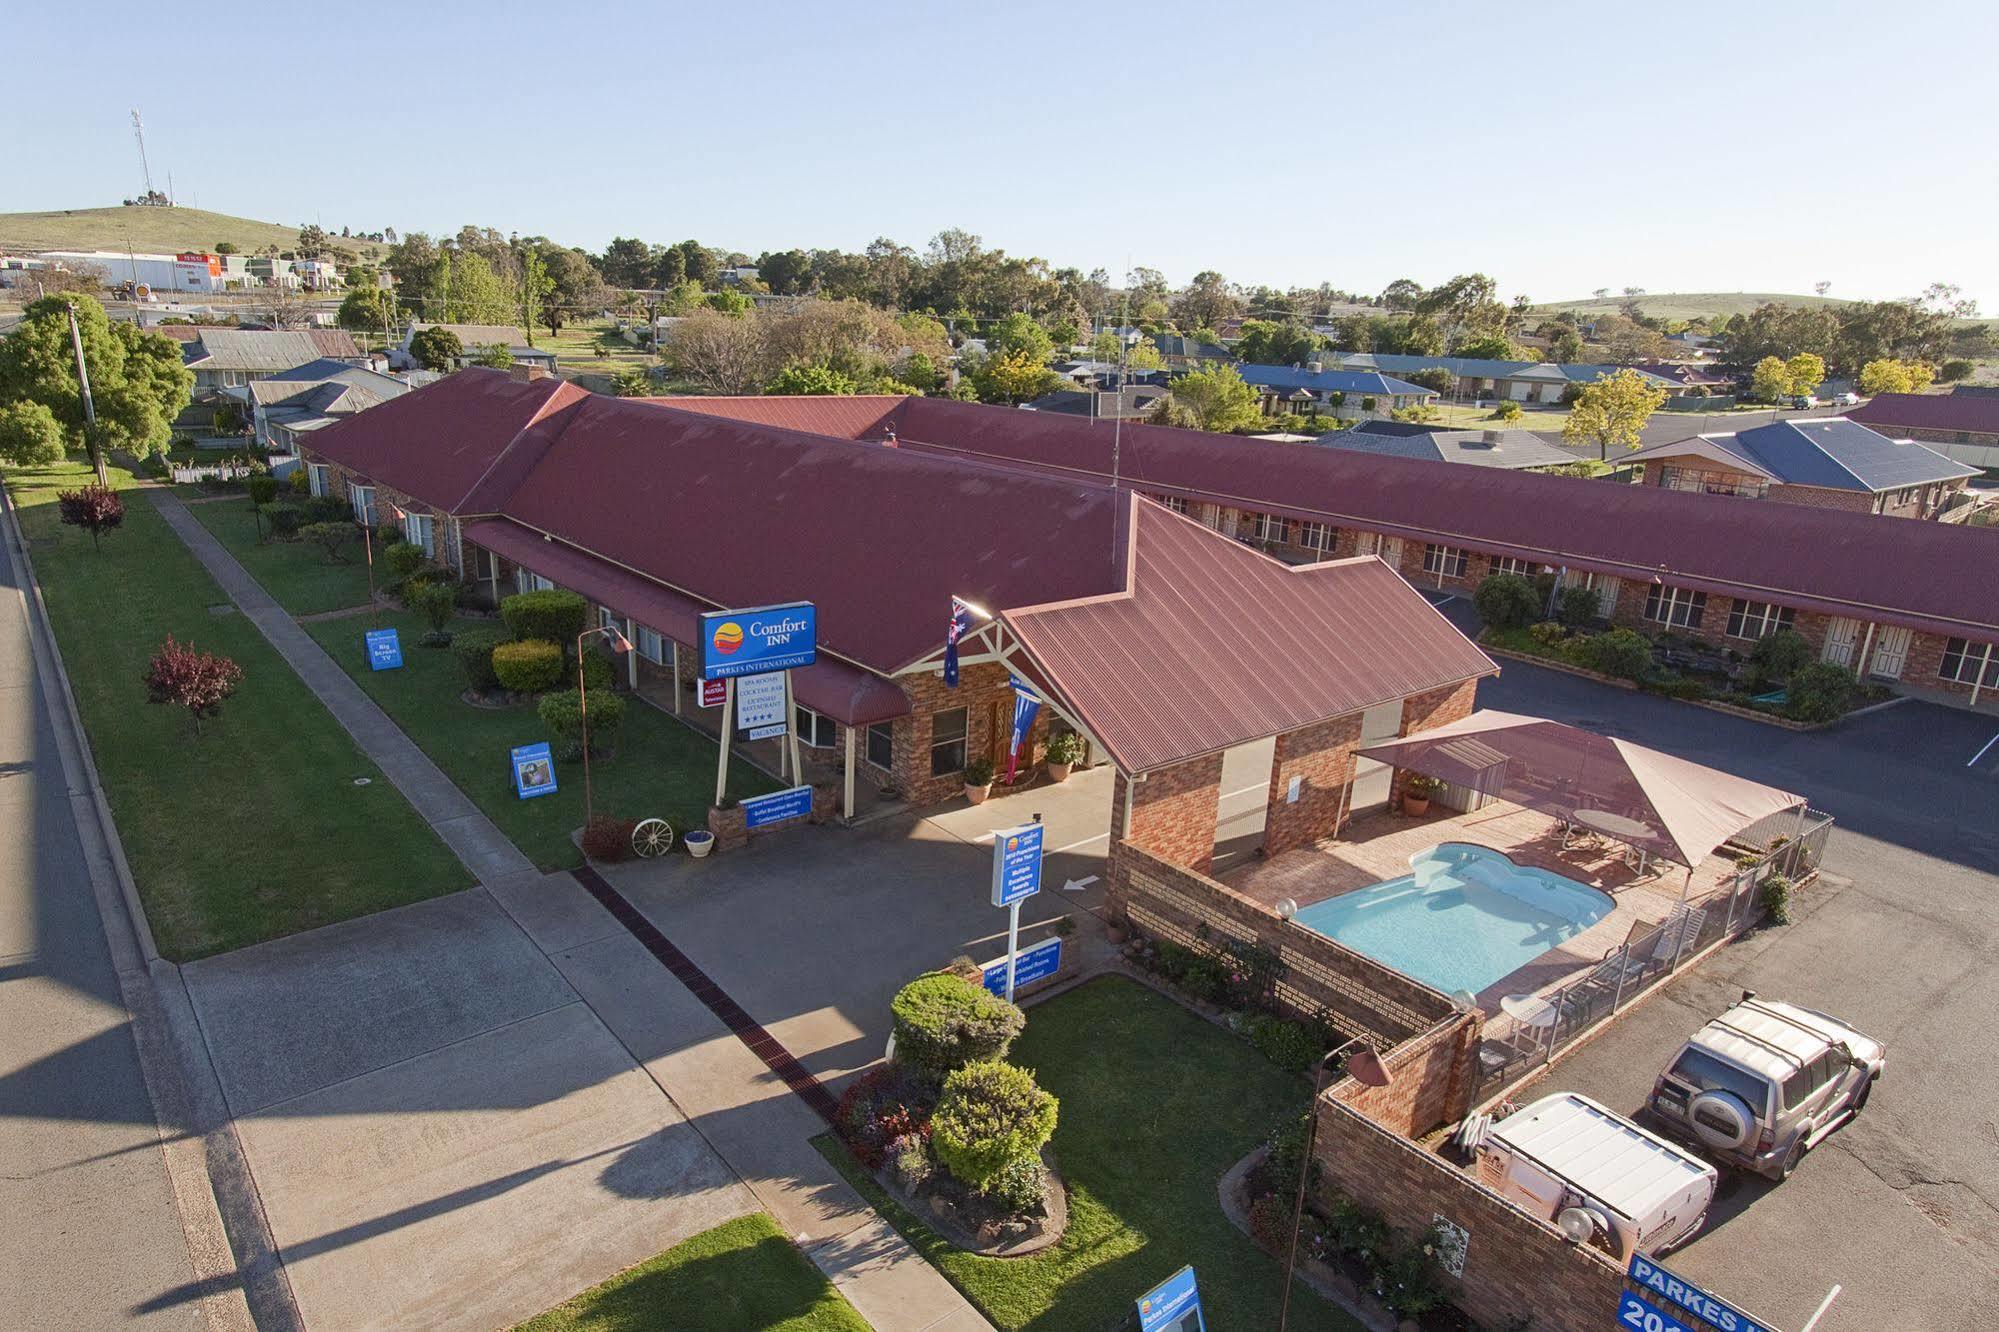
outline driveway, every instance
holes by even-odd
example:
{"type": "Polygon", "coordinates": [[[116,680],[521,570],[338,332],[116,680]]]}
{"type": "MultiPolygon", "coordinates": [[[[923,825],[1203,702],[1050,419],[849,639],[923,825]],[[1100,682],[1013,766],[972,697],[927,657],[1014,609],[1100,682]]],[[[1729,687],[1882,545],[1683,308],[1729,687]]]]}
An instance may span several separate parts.
{"type": "MultiPolygon", "coordinates": [[[[302,1313],[309,1326],[479,1328],[510,1325],[719,1222],[756,1209],[757,1203],[539,948],[481,888],[188,965],[183,975],[302,1313]]],[[[611,919],[582,916],[565,943],[623,934],[611,919]]]]}

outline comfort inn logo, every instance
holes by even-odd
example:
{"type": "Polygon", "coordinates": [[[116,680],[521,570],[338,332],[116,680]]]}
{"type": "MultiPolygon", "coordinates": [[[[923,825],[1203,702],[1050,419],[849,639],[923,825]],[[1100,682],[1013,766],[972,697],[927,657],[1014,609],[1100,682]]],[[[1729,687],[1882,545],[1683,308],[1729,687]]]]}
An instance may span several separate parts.
{"type": "Polygon", "coordinates": [[[1008,837],[1006,844],[1006,850],[1010,852],[1017,849],[1019,842],[1018,836],[1008,837]]]}
{"type": "Polygon", "coordinates": [[[742,644],[744,635],[741,626],[731,620],[718,626],[713,634],[713,645],[718,653],[726,656],[735,653],[742,644]]]}

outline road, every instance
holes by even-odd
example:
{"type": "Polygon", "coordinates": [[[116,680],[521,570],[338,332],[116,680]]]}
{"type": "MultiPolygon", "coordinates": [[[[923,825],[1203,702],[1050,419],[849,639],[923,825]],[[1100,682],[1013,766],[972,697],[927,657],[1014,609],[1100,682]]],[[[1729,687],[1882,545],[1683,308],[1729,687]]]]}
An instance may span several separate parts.
{"type": "Polygon", "coordinates": [[[21,1328],[203,1327],[197,1303],[144,1309],[157,1293],[190,1283],[194,1270],[157,1134],[156,1120],[89,875],[29,632],[28,608],[9,558],[0,557],[0,1216],[0,1290],[6,1291],[6,1324],[21,1328]]]}

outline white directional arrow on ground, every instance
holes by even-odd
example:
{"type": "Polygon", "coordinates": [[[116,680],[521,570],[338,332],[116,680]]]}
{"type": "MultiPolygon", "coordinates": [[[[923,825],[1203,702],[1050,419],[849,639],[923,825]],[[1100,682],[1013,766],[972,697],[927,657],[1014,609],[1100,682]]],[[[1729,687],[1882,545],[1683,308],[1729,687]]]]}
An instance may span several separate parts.
{"type": "Polygon", "coordinates": [[[1080,879],[1068,879],[1064,885],[1064,891],[1079,892],[1084,890],[1090,885],[1098,881],[1099,876],[1093,874],[1080,879]]]}

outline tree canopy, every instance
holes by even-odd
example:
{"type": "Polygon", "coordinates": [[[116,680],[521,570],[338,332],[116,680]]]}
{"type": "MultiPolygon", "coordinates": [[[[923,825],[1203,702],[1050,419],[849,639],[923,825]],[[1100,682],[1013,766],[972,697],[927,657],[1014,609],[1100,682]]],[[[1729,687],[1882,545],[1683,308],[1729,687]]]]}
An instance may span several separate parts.
{"type": "MultiPolygon", "coordinates": [[[[0,406],[31,402],[44,406],[61,431],[66,449],[85,448],[85,417],[68,322],[70,303],[74,304],[96,416],[95,445],[144,457],[165,450],[171,436],[171,423],[192,401],[193,375],[182,363],[180,344],[160,334],[143,332],[134,324],[110,321],[101,305],[87,295],[40,299],[27,307],[21,322],[0,344],[0,406]]],[[[39,417],[16,416],[15,429],[44,437],[39,417]]]]}
{"type": "Polygon", "coordinates": [[[449,329],[438,327],[419,330],[410,341],[409,353],[423,369],[441,372],[451,369],[455,361],[464,355],[465,349],[459,337],[449,329]]]}
{"type": "Polygon", "coordinates": [[[1255,389],[1244,381],[1234,365],[1218,365],[1189,373],[1173,383],[1169,394],[1155,410],[1153,419],[1161,423],[1184,425],[1215,432],[1231,432],[1256,423],[1260,418],[1259,397],[1255,389]]]}
{"type": "Polygon", "coordinates": [[[1599,448],[1599,459],[1607,461],[1609,447],[1614,446],[1637,448],[1644,425],[1669,396],[1664,388],[1651,386],[1638,372],[1623,368],[1582,388],[1563,428],[1564,440],[1571,443],[1593,443],[1599,448]]]}

